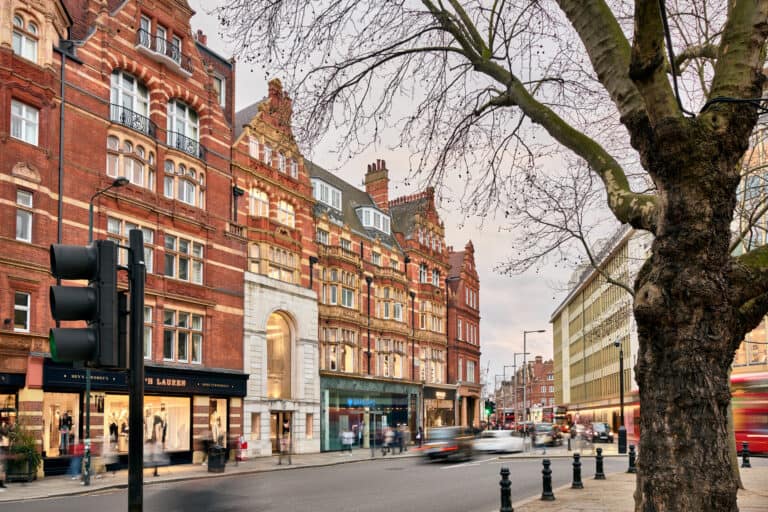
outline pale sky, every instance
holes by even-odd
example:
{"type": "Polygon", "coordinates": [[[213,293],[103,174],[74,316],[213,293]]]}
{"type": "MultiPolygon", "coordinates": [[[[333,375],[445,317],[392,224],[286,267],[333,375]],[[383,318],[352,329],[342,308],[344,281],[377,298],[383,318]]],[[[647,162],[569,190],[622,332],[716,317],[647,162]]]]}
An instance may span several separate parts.
{"type": "MultiPolygon", "coordinates": [[[[468,218],[460,228],[461,213],[438,206],[446,229],[446,243],[461,251],[469,239],[474,243],[476,264],[480,279],[480,305],[481,373],[489,368],[487,381],[493,387],[494,375],[501,375],[505,365],[512,365],[514,352],[523,352],[523,331],[545,329],[545,333],[527,335],[527,350],[530,359],[539,354],[550,359],[553,353],[550,316],[565,296],[564,292],[555,290],[554,286],[561,288],[568,279],[572,270],[550,266],[515,277],[505,277],[493,270],[513,248],[510,235],[498,230],[499,224],[486,218],[481,229],[480,219],[468,218]]],[[[378,159],[386,160],[390,175],[390,199],[418,191],[413,186],[406,188],[403,183],[408,169],[408,152],[388,149],[397,141],[383,139],[382,146],[341,162],[341,157],[328,151],[323,144],[316,146],[308,158],[356,187],[363,189],[362,182],[367,165],[378,159]]],[[[236,63],[236,106],[238,110],[266,96],[267,82],[261,69],[253,69],[247,64],[236,63]]],[[[228,59],[234,54],[219,37],[216,17],[205,13],[218,2],[202,0],[189,0],[189,4],[197,13],[191,20],[193,35],[200,28],[208,36],[207,46],[228,59]]],[[[333,147],[332,134],[327,137],[328,147],[333,147]]],[[[508,379],[513,371],[510,367],[506,374],[508,379]]]]}

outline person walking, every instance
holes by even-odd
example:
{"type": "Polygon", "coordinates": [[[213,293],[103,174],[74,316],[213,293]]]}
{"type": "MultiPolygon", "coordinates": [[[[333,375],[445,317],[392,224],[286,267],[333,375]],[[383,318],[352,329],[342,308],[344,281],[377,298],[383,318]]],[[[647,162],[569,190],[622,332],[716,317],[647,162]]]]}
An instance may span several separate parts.
{"type": "Polygon", "coordinates": [[[416,434],[416,438],[419,449],[420,448],[422,447],[424,435],[423,429],[420,425],[416,434]]]}
{"type": "Polygon", "coordinates": [[[82,470],[82,461],[84,453],[84,444],[81,442],[76,442],[71,447],[72,455],[70,459],[70,463],[67,475],[71,477],[72,480],[77,480],[81,478],[82,470]]]}
{"type": "Polygon", "coordinates": [[[10,436],[11,430],[10,425],[6,423],[2,423],[0,426],[0,492],[5,492],[6,488],[5,484],[7,467],[6,462],[8,454],[8,450],[10,445],[10,436]]]}
{"type": "Polygon", "coordinates": [[[283,457],[287,455],[289,465],[293,464],[292,463],[291,458],[291,436],[290,421],[286,419],[283,423],[282,430],[282,434],[280,438],[280,443],[279,458],[278,465],[282,464],[283,457]]]}

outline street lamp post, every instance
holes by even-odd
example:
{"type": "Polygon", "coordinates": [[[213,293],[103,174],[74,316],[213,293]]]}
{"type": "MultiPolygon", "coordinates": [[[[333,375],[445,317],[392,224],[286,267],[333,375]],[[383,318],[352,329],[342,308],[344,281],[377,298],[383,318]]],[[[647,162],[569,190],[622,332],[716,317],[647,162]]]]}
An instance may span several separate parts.
{"type": "MultiPolygon", "coordinates": [[[[91,384],[91,375],[90,368],[86,366],[86,403],[85,407],[86,411],[85,426],[85,444],[83,482],[86,486],[90,485],[90,468],[91,464],[90,433],[90,406],[91,384]]],[[[96,198],[110,189],[123,186],[129,183],[128,178],[122,176],[117,178],[108,186],[98,191],[92,195],[89,201],[88,243],[93,242],[93,220],[94,202],[96,198]]]]}
{"type": "Polygon", "coordinates": [[[623,348],[620,339],[617,338],[614,342],[614,346],[619,347],[619,358],[620,402],[620,423],[618,435],[618,454],[625,454],[627,450],[627,435],[624,420],[624,391],[623,348]]]}
{"type": "Polygon", "coordinates": [[[502,397],[503,405],[502,409],[503,413],[503,424],[506,428],[506,404],[507,406],[506,397],[506,390],[505,386],[506,378],[506,369],[511,368],[515,369],[517,367],[513,363],[513,365],[503,365],[502,393],[502,397]]]}
{"type": "Polygon", "coordinates": [[[523,362],[523,413],[524,429],[527,429],[527,363],[526,359],[527,351],[527,342],[526,338],[528,333],[544,333],[546,330],[524,330],[523,362]]]}
{"type": "Polygon", "coordinates": [[[517,412],[518,399],[517,401],[518,393],[518,387],[517,364],[517,357],[525,354],[519,353],[515,352],[513,356],[513,361],[515,369],[514,386],[514,399],[515,421],[515,430],[517,430],[517,424],[519,421],[519,416],[517,412]]]}

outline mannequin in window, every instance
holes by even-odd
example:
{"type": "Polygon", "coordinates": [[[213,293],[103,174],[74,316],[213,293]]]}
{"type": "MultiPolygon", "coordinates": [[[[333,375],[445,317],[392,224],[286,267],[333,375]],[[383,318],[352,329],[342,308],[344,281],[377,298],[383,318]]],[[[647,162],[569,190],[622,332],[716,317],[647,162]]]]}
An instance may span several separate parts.
{"type": "Polygon", "coordinates": [[[118,439],[118,426],[119,420],[117,412],[113,411],[111,414],[109,421],[109,439],[111,444],[116,444],[118,439]]]}
{"type": "Polygon", "coordinates": [[[70,433],[74,424],[70,415],[70,410],[62,414],[59,420],[60,442],[60,454],[67,454],[69,449],[70,439],[70,433]]]}

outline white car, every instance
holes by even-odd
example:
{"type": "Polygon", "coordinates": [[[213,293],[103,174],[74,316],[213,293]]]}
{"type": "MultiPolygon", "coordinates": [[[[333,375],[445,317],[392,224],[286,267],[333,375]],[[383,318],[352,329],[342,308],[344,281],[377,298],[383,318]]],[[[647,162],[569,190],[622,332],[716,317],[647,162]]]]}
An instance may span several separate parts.
{"type": "Polygon", "coordinates": [[[520,452],[524,451],[524,438],[513,436],[513,431],[509,430],[487,430],[482,432],[479,438],[474,440],[474,450],[484,452],[520,452]]]}

